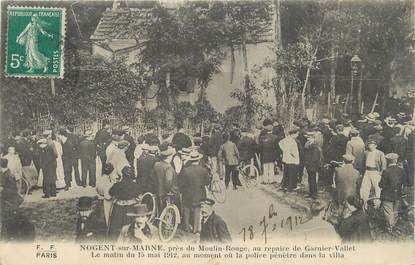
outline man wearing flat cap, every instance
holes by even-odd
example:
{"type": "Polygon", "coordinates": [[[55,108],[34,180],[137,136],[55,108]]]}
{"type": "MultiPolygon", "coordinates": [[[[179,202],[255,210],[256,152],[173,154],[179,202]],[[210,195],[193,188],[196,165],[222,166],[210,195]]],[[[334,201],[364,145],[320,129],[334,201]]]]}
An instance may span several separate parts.
{"type": "Polygon", "coordinates": [[[398,208],[403,186],[408,184],[408,179],[406,174],[404,170],[400,167],[397,164],[399,156],[395,153],[390,153],[386,155],[386,160],[388,165],[386,169],[383,171],[381,179],[378,186],[382,189],[380,194],[381,204],[381,208],[383,211],[386,220],[387,226],[387,231],[392,231],[393,227],[395,226],[398,215],[398,208]]]}
{"type": "Polygon", "coordinates": [[[224,220],[218,215],[214,211],[212,206],[216,203],[212,199],[206,198],[201,199],[199,204],[201,208],[201,212],[202,218],[201,225],[200,242],[202,243],[206,242],[213,243],[211,242],[218,243],[230,243],[232,240],[226,224],[224,220]]]}
{"type": "MultiPolygon", "coordinates": [[[[368,200],[371,188],[375,189],[375,197],[379,197],[380,195],[379,180],[380,182],[382,172],[386,169],[386,161],[385,156],[383,152],[377,149],[377,143],[375,139],[370,139],[367,144],[368,146],[368,150],[365,154],[365,173],[362,180],[360,191],[360,195],[364,202],[368,200]]],[[[375,201],[376,207],[379,207],[378,203],[375,201]]]]}
{"type": "Polygon", "coordinates": [[[148,144],[144,144],[142,148],[143,148],[143,152],[140,156],[137,161],[136,167],[137,171],[137,180],[138,180],[145,185],[145,190],[152,193],[155,193],[155,181],[152,177],[152,172],[155,164],[158,160],[156,156],[158,152],[158,147],[156,146],[149,146],[148,144]]]}
{"type": "Polygon", "coordinates": [[[354,168],[353,164],[355,157],[350,154],[343,155],[343,160],[344,164],[342,166],[335,168],[335,182],[337,191],[337,195],[340,213],[341,213],[343,204],[347,197],[351,196],[355,196],[357,193],[357,189],[358,183],[360,179],[360,175],[359,171],[354,168]]]}

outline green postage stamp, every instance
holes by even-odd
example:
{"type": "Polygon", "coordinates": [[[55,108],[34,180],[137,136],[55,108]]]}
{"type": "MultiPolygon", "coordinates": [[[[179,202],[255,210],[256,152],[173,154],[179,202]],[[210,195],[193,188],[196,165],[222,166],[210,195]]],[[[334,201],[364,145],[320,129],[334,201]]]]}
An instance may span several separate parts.
{"type": "Polygon", "coordinates": [[[64,52],[65,24],[65,8],[45,7],[9,6],[7,9],[7,46],[6,75],[10,77],[36,77],[63,78],[64,70],[63,64],[64,52]]]}

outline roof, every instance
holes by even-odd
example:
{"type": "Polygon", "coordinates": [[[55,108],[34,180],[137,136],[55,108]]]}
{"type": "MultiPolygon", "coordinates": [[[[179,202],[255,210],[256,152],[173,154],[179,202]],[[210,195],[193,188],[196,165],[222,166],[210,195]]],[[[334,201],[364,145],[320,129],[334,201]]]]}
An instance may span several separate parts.
{"type": "Polygon", "coordinates": [[[152,15],[151,12],[151,8],[122,8],[120,9],[108,9],[104,11],[95,31],[91,37],[91,40],[100,44],[108,47],[112,50],[117,50],[131,47],[145,41],[143,37],[145,34],[139,31],[146,29],[143,26],[149,22],[152,15]]]}

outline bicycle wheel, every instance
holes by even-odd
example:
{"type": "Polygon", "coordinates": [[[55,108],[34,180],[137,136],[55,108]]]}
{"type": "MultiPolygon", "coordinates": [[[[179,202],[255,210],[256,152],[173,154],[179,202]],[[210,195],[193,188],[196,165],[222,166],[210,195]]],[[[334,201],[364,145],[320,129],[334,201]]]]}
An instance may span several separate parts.
{"type": "Polygon", "coordinates": [[[223,203],[225,202],[226,198],[226,190],[223,181],[218,180],[214,180],[211,182],[210,191],[215,201],[222,204],[223,203]]]}
{"type": "Polygon", "coordinates": [[[30,186],[29,182],[24,178],[22,178],[21,185],[21,194],[24,198],[25,197],[29,194],[30,186]]]}
{"type": "Polygon", "coordinates": [[[174,236],[177,230],[180,218],[180,216],[178,208],[174,205],[167,205],[162,212],[159,219],[158,231],[160,240],[163,242],[167,242],[171,240],[174,236]]]}
{"type": "Polygon", "coordinates": [[[151,214],[149,220],[149,221],[151,224],[154,220],[156,216],[157,207],[155,197],[152,193],[148,192],[147,192],[142,195],[140,203],[145,204],[147,207],[150,212],[151,210],[151,214]]]}
{"type": "Polygon", "coordinates": [[[255,166],[251,165],[247,165],[243,167],[242,168],[240,171],[243,183],[244,183],[247,188],[250,188],[257,185],[259,177],[259,173],[257,168],[255,166]]]}

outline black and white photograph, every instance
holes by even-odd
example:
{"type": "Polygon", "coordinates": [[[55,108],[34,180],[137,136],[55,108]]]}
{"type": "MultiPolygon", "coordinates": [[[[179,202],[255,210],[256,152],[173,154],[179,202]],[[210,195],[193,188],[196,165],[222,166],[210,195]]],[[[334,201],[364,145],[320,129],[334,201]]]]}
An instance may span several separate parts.
{"type": "MultiPolygon", "coordinates": [[[[357,246],[399,244],[406,246],[403,265],[414,261],[415,95],[415,0],[216,0],[109,0],[21,1],[1,0],[0,111],[0,244],[29,244],[32,252],[27,258],[41,264],[66,251],[58,244],[74,244],[81,253],[92,244],[116,249],[120,246],[150,246],[149,252],[156,253],[156,246],[164,247],[161,258],[148,256],[154,264],[172,264],[186,258],[172,246],[185,244],[205,253],[183,261],[214,265],[228,263],[222,259],[229,251],[229,264],[237,262],[238,254],[246,264],[281,264],[286,257],[293,264],[318,264],[341,260],[347,264],[348,251],[359,255],[357,246]],[[286,240],[297,242],[301,250],[293,248],[286,240]],[[254,250],[265,254],[263,262],[254,250]],[[53,247],[37,243],[54,242],[53,247]]],[[[401,254],[373,248],[371,254],[382,253],[390,261],[401,254]]],[[[364,259],[354,264],[388,264],[378,260],[364,259]]],[[[115,264],[127,257],[114,251],[115,264]]],[[[87,262],[101,263],[99,252],[87,262]]],[[[5,257],[8,253],[0,250],[0,265],[5,257]]],[[[85,264],[79,260],[71,264],[85,264]]]]}

